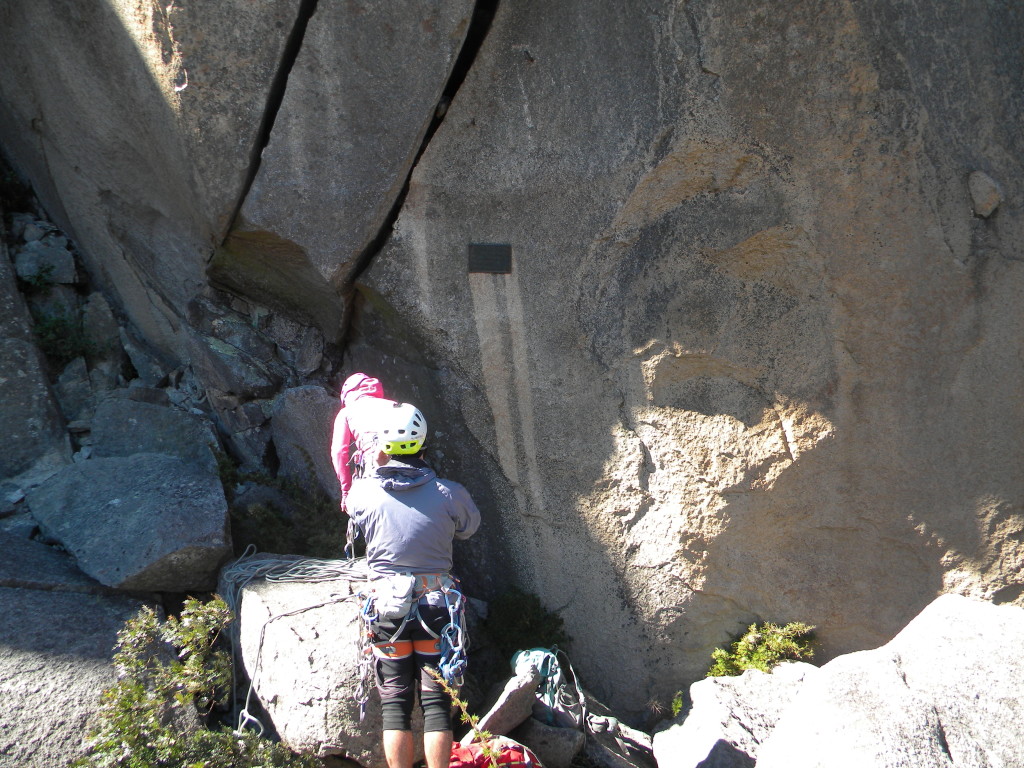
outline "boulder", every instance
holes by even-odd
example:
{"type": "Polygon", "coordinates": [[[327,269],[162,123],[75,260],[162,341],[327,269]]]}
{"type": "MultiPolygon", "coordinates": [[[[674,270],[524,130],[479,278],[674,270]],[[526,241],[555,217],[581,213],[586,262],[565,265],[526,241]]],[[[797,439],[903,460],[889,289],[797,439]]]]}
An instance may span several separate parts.
{"type": "Polygon", "coordinates": [[[338,398],[322,387],[310,385],[285,390],[274,401],[271,425],[274,445],[280,462],[280,473],[294,480],[310,491],[321,492],[334,499],[340,499],[340,489],[330,456],[330,450],[334,420],[340,408],[338,398]]]}
{"type": "MultiPolygon", "coordinates": [[[[542,678],[535,666],[518,671],[517,675],[509,679],[497,695],[492,697],[493,701],[486,709],[485,714],[481,716],[477,725],[479,729],[495,735],[509,735],[514,729],[532,716],[537,688],[542,678]]],[[[471,729],[461,740],[464,745],[472,742],[475,734],[471,729]]],[[[547,766],[547,761],[538,753],[542,762],[547,766]]]]}
{"type": "Polygon", "coordinates": [[[360,677],[356,646],[361,632],[360,607],[349,581],[340,580],[315,583],[253,581],[242,590],[239,602],[241,656],[246,672],[275,731],[292,750],[347,757],[364,766],[384,766],[379,699],[372,683],[365,718],[361,722],[355,696],[360,677]]]}
{"type": "Polygon", "coordinates": [[[67,364],[58,377],[54,387],[54,392],[65,420],[69,423],[81,420],[89,420],[93,415],[95,407],[95,400],[91,380],[85,359],[79,356],[67,364]]]}
{"type": "Polygon", "coordinates": [[[15,266],[18,277],[29,282],[37,281],[43,284],[73,284],[77,282],[77,274],[73,255],[66,246],[66,239],[63,243],[38,240],[29,243],[15,254],[15,266]]]}
{"type": "Polygon", "coordinates": [[[537,756],[544,768],[571,768],[576,757],[583,749],[588,736],[581,730],[548,725],[530,716],[511,732],[513,738],[529,747],[537,756]]]}
{"type": "MultiPolygon", "coordinates": [[[[123,398],[134,402],[143,403],[156,406],[167,407],[171,406],[171,400],[167,389],[156,387],[151,387],[143,385],[138,379],[129,382],[128,388],[113,395],[115,397],[123,393],[123,398]]],[[[192,416],[199,415],[194,412],[190,412],[192,416]]]]}
{"type": "Polygon", "coordinates": [[[5,425],[4,448],[0,453],[0,478],[6,479],[36,472],[48,472],[71,460],[70,442],[64,429],[60,412],[51,392],[37,349],[33,343],[16,338],[2,338],[0,342],[0,424],[5,425]]]}
{"type": "Polygon", "coordinates": [[[46,534],[60,542],[75,558],[80,568],[101,583],[121,590],[182,592],[213,589],[218,568],[230,552],[226,499],[218,477],[195,463],[164,454],[140,453],[128,457],[94,458],[64,468],[43,486],[28,492],[27,503],[46,534]]]}
{"type": "Polygon", "coordinates": [[[0,767],[62,766],[83,755],[83,741],[90,729],[90,719],[99,709],[101,691],[117,680],[110,661],[118,630],[143,604],[122,596],[103,596],[64,591],[67,581],[56,590],[0,587],[0,690],[5,704],[0,710],[0,767]]]}
{"type": "Polygon", "coordinates": [[[789,706],[781,712],[775,729],[758,751],[757,768],[808,768],[815,766],[874,768],[894,768],[906,766],[1021,766],[1024,737],[1024,668],[1020,663],[1020,638],[1024,636],[1024,609],[1012,605],[999,606],[956,595],[945,595],[936,599],[890,642],[878,649],[849,654],[830,661],[806,681],[789,706]]]}
{"type": "Polygon", "coordinates": [[[108,398],[97,407],[91,426],[93,453],[96,457],[127,457],[141,453],[163,454],[176,457],[193,464],[208,474],[215,475],[217,471],[217,462],[214,451],[219,450],[219,441],[212,425],[206,418],[174,408],[152,404],[136,399],[108,398]]]}
{"type": "Polygon", "coordinates": [[[446,85],[466,33],[473,8],[471,0],[426,4],[412,0],[396,0],[386,3],[354,2],[321,4],[309,22],[257,174],[241,208],[239,221],[211,264],[215,280],[318,326],[331,343],[340,339],[344,306],[335,287],[344,283],[358,267],[364,251],[382,229],[399,196],[446,85]]]}
{"type": "Polygon", "coordinates": [[[801,688],[818,671],[816,667],[802,662],[782,663],[770,673],[750,669],[736,677],[712,677],[694,683],[690,688],[691,708],[672,725],[653,736],[653,751],[659,768],[751,768],[757,760],[759,747],[772,732],[778,718],[801,688]]]}
{"type": "Polygon", "coordinates": [[[108,594],[112,591],[83,573],[68,554],[39,542],[16,534],[10,529],[0,530],[0,550],[5,554],[0,563],[0,587],[100,594],[108,594]]]}

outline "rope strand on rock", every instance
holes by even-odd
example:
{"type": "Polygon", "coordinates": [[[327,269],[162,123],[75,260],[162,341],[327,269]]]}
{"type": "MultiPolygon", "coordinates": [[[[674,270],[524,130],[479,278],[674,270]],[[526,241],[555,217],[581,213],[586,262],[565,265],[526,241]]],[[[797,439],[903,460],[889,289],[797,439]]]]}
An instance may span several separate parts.
{"type": "MultiPolygon", "coordinates": [[[[365,580],[369,573],[365,558],[334,560],[275,555],[258,555],[254,546],[250,544],[235,562],[223,569],[221,576],[222,596],[236,619],[232,627],[232,672],[234,689],[241,641],[239,631],[239,603],[242,590],[253,581],[317,583],[338,580],[365,580]]],[[[267,626],[276,620],[328,605],[360,598],[357,593],[334,596],[330,599],[284,613],[271,616],[265,621],[261,629],[257,653],[243,708],[239,711],[235,700],[236,733],[249,725],[255,725],[262,734],[265,726],[249,711],[253,693],[256,689],[261,664],[264,639],[267,626]]]]}

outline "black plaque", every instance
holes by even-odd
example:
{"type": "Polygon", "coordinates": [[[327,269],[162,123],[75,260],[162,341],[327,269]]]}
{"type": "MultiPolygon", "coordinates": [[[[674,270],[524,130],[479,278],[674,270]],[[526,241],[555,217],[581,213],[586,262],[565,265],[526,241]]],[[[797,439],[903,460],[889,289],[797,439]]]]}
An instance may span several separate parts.
{"type": "Polygon", "coordinates": [[[486,243],[470,243],[468,247],[468,272],[473,273],[511,273],[512,261],[512,247],[508,244],[486,243]]]}

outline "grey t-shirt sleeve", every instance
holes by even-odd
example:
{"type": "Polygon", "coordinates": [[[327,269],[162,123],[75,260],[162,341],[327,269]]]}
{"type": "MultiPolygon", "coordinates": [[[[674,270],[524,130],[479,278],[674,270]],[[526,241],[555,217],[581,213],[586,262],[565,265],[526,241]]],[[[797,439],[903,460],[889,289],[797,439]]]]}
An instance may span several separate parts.
{"type": "Polygon", "coordinates": [[[456,523],[455,538],[460,540],[467,539],[473,535],[479,527],[481,519],[480,512],[468,492],[461,484],[451,481],[444,481],[449,493],[453,508],[452,516],[456,523]]]}

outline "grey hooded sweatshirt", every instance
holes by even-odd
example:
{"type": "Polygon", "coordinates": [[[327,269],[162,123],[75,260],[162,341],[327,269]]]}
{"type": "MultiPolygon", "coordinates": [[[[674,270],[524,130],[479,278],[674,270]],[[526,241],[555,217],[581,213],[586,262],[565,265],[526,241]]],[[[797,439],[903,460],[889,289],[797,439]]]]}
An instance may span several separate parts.
{"type": "Polygon", "coordinates": [[[467,539],[478,529],[481,515],[466,489],[457,482],[437,478],[436,473],[419,459],[394,460],[377,468],[374,474],[354,480],[347,498],[347,511],[366,538],[368,566],[375,572],[384,574],[405,573],[433,573],[448,572],[452,567],[452,539],[467,539]]]}

